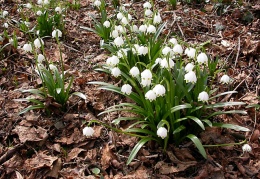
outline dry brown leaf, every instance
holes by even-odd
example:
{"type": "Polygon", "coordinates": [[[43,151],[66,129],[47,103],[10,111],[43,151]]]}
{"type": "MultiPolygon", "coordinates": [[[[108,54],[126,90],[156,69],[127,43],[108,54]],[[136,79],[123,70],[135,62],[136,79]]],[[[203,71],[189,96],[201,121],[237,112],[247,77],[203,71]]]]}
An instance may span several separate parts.
{"type": "Polygon", "coordinates": [[[66,160],[67,162],[72,161],[70,160],[77,158],[75,157],[79,157],[78,156],[82,151],[86,151],[86,150],[79,148],[73,148],[68,155],[67,159],[66,160]]]}
{"type": "Polygon", "coordinates": [[[132,173],[134,174],[125,175],[127,176],[122,177],[122,179],[148,179],[149,177],[148,171],[147,170],[144,166],[140,166],[137,170],[132,173]]]}
{"type": "Polygon", "coordinates": [[[44,167],[49,167],[51,168],[53,164],[58,158],[59,157],[55,157],[47,155],[42,152],[38,153],[34,158],[27,159],[25,162],[25,166],[31,169],[36,169],[44,167]]]}
{"type": "Polygon", "coordinates": [[[48,177],[57,178],[59,177],[59,171],[61,170],[62,166],[62,162],[60,158],[57,158],[59,159],[55,161],[53,165],[52,169],[47,175],[48,177]]]}
{"type": "Polygon", "coordinates": [[[105,170],[111,166],[111,161],[114,159],[116,159],[116,156],[115,155],[111,150],[108,144],[106,144],[104,148],[103,148],[101,160],[101,165],[104,170],[105,170]]]}
{"type": "Polygon", "coordinates": [[[17,134],[18,134],[20,141],[23,143],[27,141],[41,141],[47,138],[48,136],[47,131],[41,127],[39,125],[37,128],[33,127],[17,126],[16,127],[13,131],[14,132],[17,134]]]}
{"type": "Polygon", "coordinates": [[[22,158],[18,155],[14,155],[13,157],[4,163],[3,164],[3,165],[5,168],[7,174],[8,174],[16,170],[18,170],[22,169],[23,163],[24,162],[22,158]]]}

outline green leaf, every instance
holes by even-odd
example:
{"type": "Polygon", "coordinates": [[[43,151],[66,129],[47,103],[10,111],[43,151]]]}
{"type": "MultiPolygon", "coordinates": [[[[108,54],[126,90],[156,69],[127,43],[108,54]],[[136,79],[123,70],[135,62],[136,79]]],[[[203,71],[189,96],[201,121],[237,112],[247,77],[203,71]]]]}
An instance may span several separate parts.
{"type": "Polygon", "coordinates": [[[208,125],[210,127],[212,127],[212,122],[206,119],[202,120],[200,121],[202,121],[208,125]]]}
{"type": "Polygon", "coordinates": [[[189,104],[182,104],[184,105],[179,105],[171,108],[171,110],[164,115],[162,119],[166,119],[169,115],[171,113],[173,113],[182,109],[191,108],[193,107],[189,104]]]}
{"type": "Polygon", "coordinates": [[[206,151],[205,150],[202,144],[198,138],[194,135],[192,134],[190,134],[185,137],[189,138],[191,141],[192,139],[192,141],[198,149],[201,155],[206,159],[207,159],[206,151]]]}
{"type": "Polygon", "coordinates": [[[251,130],[249,129],[248,128],[237,125],[231,124],[217,123],[213,123],[213,126],[225,128],[234,129],[232,130],[247,132],[251,130]]]}
{"type": "Polygon", "coordinates": [[[46,107],[43,105],[39,105],[41,104],[37,105],[29,106],[18,113],[20,115],[27,112],[31,110],[38,109],[42,109],[46,107]]]}
{"type": "Polygon", "coordinates": [[[125,132],[130,133],[142,133],[143,134],[155,136],[154,132],[153,132],[150,130],[138,128],[128,128],[130,129],[126,129],[125,132]]]}
{"type": "Polygon", "coordinates": [[[180,126],[173,131],[173,135],[180,132],[185,129],[186,129],[186,127],[182,125],[180,126]]]}
{"type": "Polygon", "coordinates": [[[204,131],[205,129],[205,128],[203,124],[200,119],[196,118],[198,117],[190,116],[188,116],[186,117],[192,120],[198,124],[204,131]]]}
{"type": "Polygon", "coordinates": [[[147,137],[149,138],[142,138],[135,146],[131,152],[129,156],[127,161],[127,165],[129,165],[135,157],[138,152],[144,144],[153,139],[151,138],[147,137]]]}
{"type": "Polygon", "coordinates": [[[243,102],[224,102],[222,103],[218,103],[209,105],[205,105],[205,108],[216,108],[229,106],[242,105],[247,104],[243,102]]]}
{"type": "Polygon", "coordinates": [[[206,118],[209,118],[213,116],[224,114],[233,114],[238,113],[243,114],[247,114],[247,112],[246,111],[238,110],[233,110],[229,111],[218,111],[213,113],[206,118]]]}
{"type": "Polygon", "coordinates": [[[113,124],[118,125],[121,121],[125,121],[138,120],[143,120],[141,118],[135,117],[119,117],[121,118],[114,119],[112,122],[113,124]]]}
{"type": "Polygon", "coordinates": [[[75,92],[70,95],[75,95],[85,100],[88,99],[85,97],[87,96],[80,92],[75,92]]]}
{"type": "Polygon", "coordinates": [[[238,92],[236,91],[229,91],[227,92],[221,93],[214,96],[208,99],[210,100],[227,94],[233,94],[238,92]]]}
{"type": "Polygon", "coordinates": [[[26,93],[28,92],[29,93],[35,94],[43,98],[45,98],[45,93],[44,92],[37,89],[28,89],[24,90],[21,90],[21,92],[26,93]]]}
{"type": "Polygon", "coordinates": [[[163,127],[165,124],[167,127],[168,132],[170,130],[170,126],[169,122],[165,120],[162,120],[158,123],[157,128],[163,127]]]}

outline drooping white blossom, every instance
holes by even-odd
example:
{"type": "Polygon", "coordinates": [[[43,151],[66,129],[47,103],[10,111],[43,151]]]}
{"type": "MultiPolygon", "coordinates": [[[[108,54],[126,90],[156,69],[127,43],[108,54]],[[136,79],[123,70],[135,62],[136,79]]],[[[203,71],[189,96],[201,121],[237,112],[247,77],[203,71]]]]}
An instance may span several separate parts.
{"type": "Polygon", "coordinates": [[[159,13],[157,13],[156,15],[155,13],[153,20],[153,24],[158,24],[162,22],[162,21],[161,17],[159,13]]]}
{"type": "Polygon", "coordinates": [[[58,37],[62,37],[62,33],[59,29],[55,29],[54,31],[53,29],[52,36],[54,38],[56,38],[56,35],[58,37]]]}
{"type": "Polygon", "coordinates": [[[106,21],[102,24],[107,28],[111,27],[110,26],[110,22],[108,21],[106,21]]]}
{"type": "Polygon", "coordinates": [[[152,6],[150,2],[146,2],[143,4],[143,8],[148,8],[149,10],[152,6]]]}
{"type": "Polygon", "coordinates": [[[83,130],[83,135],[84,135],[88,137],[93,136],[94,132],[94,129],[91,127],[85,127],[83,130]]]}
{"type": "Polygon", "coordinates": [[[139,27],[139,31],[143,32],[144,33],[145,33],[147,29],[147,26],[148,25],[144,24],[139,27]]]}
{"type": "Polygon", "coordinates": [[[38,38],[34,40],[34,44],[35,48],[40,48],[43,44],[44,46],[44,41],[40,38],[38,38]]]}
{"type": "Polygon", "coordinates": [[[8,23],[4,23],[3,26],[3,27],[7,29],[9,27],[8,23]]]}
{"type": "Polygon", "coordinates": [[[62,13],[62,9],[58,6],[55,8],[55,12],[59,13],[60,15],[62,13]]]}
{"type": "Polygon", "coordinates": [[[8,15],[8,11],[4,10],[2,13],[3,18],[4,18],[8,15]]]}
{"type": "Polygon", "coordinates": [[[190,58],[195,58],[196,54],[196,49],[190,47],[185,49],[185,54],[190,58]]]}
{"type": "Polygon", "coordinates": [[[138,51],[138,55],[146,55],[148,52],[148,47],[142,46],[141,46],[136,50],[138,51]]]}
{"type": "Polygon", "coordinates": [[[134,47],[132,49],[133,54],[137,54],[138,52],[138,50],[140,46],[138,44],[134,44],[134,47]]]}
{"type": "Polygon", "coordinates": [[[116,66],[119,62],[119,58],[117,56],[113,55],[113,56],[108,58],[106,62],[107,65],[112,67],[116,66]]]}
{"type": "Polygon", "coordinates": [[[124,43],[124,41],[122,37],[120,36],[119,36],[114,39],[114,43],[117,47],[121,47],[124,43]]]}
{"type": "Polygon", "coordinates": [[[154,91],[152,90],[150,90],[145,94],[145,98],[150,101],[154,101],[156,99],[156,95],[154,91]]]}
{"type": "Polygon", "coordinates": [[[152,78],[152,74],[150,70],[148,69],[144,70],[141,74],[141,85],[145,87],[145,86],[149,86],[151,84],[152,78]]]}
{"type": "Polygon", "coordinates": [[[164,96],[166,92],[166,90],[164,86],[160,84],[156,84],[158,85],[154,85],[156,86],[152,89],[155,93],[157,97],[160,96],[164,96]]]}
{"type": "Polygon", "coordinates": [[[203,91],[204,92],[199,93],[198,97],[198,101],[207,102],[209,100],[209,96],[207,92],[203,91]]]}
{"type": "Polygon", "coordinates": [[[44,55],[40,54],[39,54],[37,58],[37,62],[40,63],[42,63],[43,62],[45,58],[44,55]]]}
{"type": "Polygon", "coordinates": [[[116,67],[112,69],[111,72],[112,76],[117,77],[121,75],[121,72],[119,68],[117,67],[116,67]]]}
{"type": "Polygon", "coordinates": [[[50,3],[49,0],[44,0],[43,3],[44,4],[46,5],[50,3]]]}
{"type": "Polygon", "coordinates": [[[151,25],[150,24],[147,28],[147,33],[155,33],[156,31],[156,30],[155,26],[151,25]]]}
{"type": "Polygon", "coordinates": [[[137,77],[140,73],[139,69],[135,66],[131,68],[129,72],[132,77],[137,77]]]}
{"type": "Polygon", "coordinates": [[[25,6],[27,7],[25,8],[31,9],[32,7],[33,6],[29,3],[28,2],[25,6]]]}
{"type": "Polygon", "coordinates": [[[117,52],[117,56],[120,58],[124,58],[122,57],[127,56],[127,53],[128,49],[121,49],[117,52]]]}
{"type": "Polygon", "coordinates": [[[197,82],[197,78],[195,72],[191,71],[189,72],[186,74],[185,74],[184,78],[187,84],[188,83],[190,82],[191,83],[196,83],[197,82]]]}
{"type": "Polygon", "coordinates": [[[36,13],[36,15],[41,16],[42,15],[42,11],[40,10],[39,9],[36,13]]]}
{"type": "Polygon", "coordinates": [[[244,144],[242,147],[243,154],[245,152],[251,152],[252,150],[251,146],[248,144],[244,144]]]}
{"type": "Polygon", "coordinates": [[[121,92],[124,94],[130,95],[132,91],[132,86],[128,84],[124,84],[121,88],[121,92]]]}
{"type": "Polygon", "coordinates": [[[165,46],[162,51],[162,54],[166,56],[167,55],[170,53],[171,54],[172,53],[172,49],[170,47],[166,46],[165,46]]]}
{"type": "Polygon", "coordinates": [[[205,64],[203,63],[207,64],[208,60],[208,58],[206,54],[204,53],[200,53],[197,57],[197,62],[201,64],[205,64]]]}
{"type": "Polygon", "coordinates": [[[119,34],[118,30],[113,30],[111,33],[111,37],[116,38],[120,35],[119,34]]]}
{"type": "Polygon", "coordinates": [[[224,84],[228,84],[230,81],[230,77],[227,75],[223,75],[220,80],[220,82],[224,84]]]}
{"type": "Polygon", "coordinates": [[[129,23],[127,18],[125,17],[124,16],[121,20],[121,23],[124,25],[128,25],[129,23]]]}
{"type": "Polygon", "coordinates": [[[101,6],[101,1],[99,0],[95,0],[94,2],[94,6],[99,7],[101,6]]]}
{"type": "Polygon", "coordinates": [[[159,127],[157,130],[157,136],[162,138],[163,139],[167,137],[167,133],[168,133],[167,129],[164,127],[159,127]]]}
{"type": "Polygon", "coordinates": [[[178,43],[176,38],[172,38],[168,41],[173,45],[179,44],[178,43]]]}
{"type": "Polygon", "coordinates": [[[174,45],[173,49],[172,49],[175,54],[182,54],[183,53],[183,49],[181,45],[177,44],[175,45],[174,45]]]}
{"type": "Polygon", "coordinates": [[[137,25],[133,25],[132,27],[131,25],[131,30],[134,32],[138,32],[138,28],[137,25]]]}
{"type": "Polygon", "coordinates": [[[174,61],[171,59],[168,60],[165,58],[164,57],[160,63],[161,68],[172,69],[174,66],[174,61]]]}
{"type": "Polygon", "coordinates": [[[32,52],[32,48],[31,44],[24,44],[23,49],[25,52],[32,52]]]}
{"type": "Polygon", "coordinates": [[[125,16],[120,12],[117,14],[117,19],[120,20],[125,16]]]}
{"type": "Polygon", "coordinates": [[[150,16],[154,13],[149,9],[146,9],[145,12],[145,16],[149,17],[150,16]]]}
{"type": "Polygon", "coordinates": [[[158,58],[155,60],[155,64],[160,64],[162,60],[162,58],[158,58]]]}
{"type": "Polygon", "coordinates": [[[185,70],[187,73],[193,70],[194,66],[192,63],[188,63],[185,67],[185,70]]]}

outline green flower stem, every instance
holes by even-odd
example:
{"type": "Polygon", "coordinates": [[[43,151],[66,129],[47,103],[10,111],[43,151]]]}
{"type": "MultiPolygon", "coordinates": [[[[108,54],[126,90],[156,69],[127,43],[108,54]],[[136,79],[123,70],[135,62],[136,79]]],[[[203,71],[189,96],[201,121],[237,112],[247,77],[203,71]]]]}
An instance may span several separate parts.
{"type": "Polygon", "coordinates": [[[208,145],[203,145],[203,147],[221,147],[228,146],[241,145],[245,143],[246,143],[247,140],[246,139],[242,141],[237,143],[230,143],[222,144],[208,145]]]}

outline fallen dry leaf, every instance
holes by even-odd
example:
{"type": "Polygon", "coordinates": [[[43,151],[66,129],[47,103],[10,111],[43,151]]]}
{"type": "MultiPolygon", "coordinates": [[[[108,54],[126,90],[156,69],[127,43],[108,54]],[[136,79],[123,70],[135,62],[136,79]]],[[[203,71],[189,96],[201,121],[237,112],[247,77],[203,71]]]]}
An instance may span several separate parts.
{"type": "Polygon", "coordinates": [[[78,156],[82,151],[86,151],[86,150],[79,148],[73,148],[69,153],[67,159],[66,160],[67,162],[72,161],[70,160],[77,158],[75,157],[79,157],[78,156]]]}
{"type": "Polygon", "coordinates": [[[56,157],[44,154],[44,153],[42,150],[41,152],[37,154],[34,158],[27,159],[25,162],[25,166],[31,169],[38,169],[44,167],[48,167],[52,168],[53,163],[59,158],[57,157],[56,157]]]}
{"type": "Polygon", "coordinates": [[[105,170],[111,166],[111,163],[113,159],[116,159],[116,156],[115,155],[111,150],[108,144],[106,144],[102,151],[101,164],[102,168],[105,170]]]}

